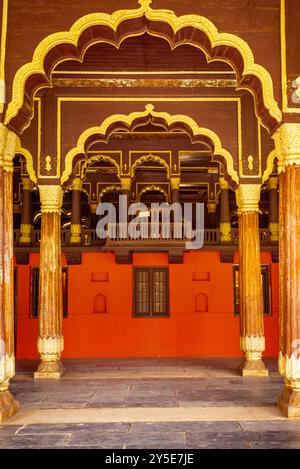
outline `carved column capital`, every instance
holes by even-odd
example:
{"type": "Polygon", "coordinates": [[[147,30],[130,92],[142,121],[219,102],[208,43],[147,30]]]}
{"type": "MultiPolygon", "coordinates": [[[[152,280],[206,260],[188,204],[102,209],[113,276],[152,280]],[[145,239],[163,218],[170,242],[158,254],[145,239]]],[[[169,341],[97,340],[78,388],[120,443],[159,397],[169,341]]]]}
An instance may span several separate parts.
{"type": "Polygon", "coordinates": [[[170,180],[171,189],[174,190],[179,190],[180,181],[180,177],[171,177],[170,180]]]}
{"type": "Polygon", "coordinates": [[[17,135],[2,124],[0,124],[0,166],[2,166],[5,171],[13,172],[13,158],[14,158],[17,145],[18,137],[17,135]]]}
{"type": "Polygon", "coordinates": [[[33,184],[30,178],[28,177],[30,176],[25,176],[21,177],[22,184],[23,186],[23,190],[27,190],[32,191],[33,187],[33,184]]]}
{"type": "Polygon", "coordinates": [[[42,213],[60,213],[62,204],[62,196],[63,194],[62,187],[58,185],[40,185],[39,188],[40,197],[41,205],[41,209],[42,213]]]}
{"type": "Polygon", "coordinates": [[[214,214],[216,211],[217,201],[213,200],[212,201],[208,201],[207,204],[207,209],[209,214],[214,214]]]}
{"type": "Polygon", "coordinates": [[[219,179],[220,189],[223,190],[229,190],[229,186],[224,177],[222,176],[221,175],[219,179]]]}
{"type": "Polygon", "coordinates": [[[278,186],[278,177],[276,176],[270,176],[267,182],[268,191],[269,190],[277,190],[278,186]]]}
{"type": "Polygon", "coordinates": [[[285,170],[288,165],[300,165],[300,123],[287,123],[282,125],[275,133],[273,136],[275,143],[276,152],[279,160],[278,165],[278,169],[279,173],[285,170]]]}
{"type": "Polygon", "coordinates": [[[123,191],[130,191],[131,189],[131,178],[129,177],[122,177],[121,180],[121,186],[123,191]]]}
{"type": "Polygon", "coordinates": [[[252,212],[259,212],[259,203],[260,199],[261,187],[259,184],[241,184],[236,190],[236,201],[238,208],[239,213],[252,212]]]}
{"type": "Polygon", "coordinates": [[[96,202],[90,202],[89,204],[91,213],[94,214],[96,214],[97,208],[99,204],[96,202]]]}
{"type": "Polygon", "coordinates": [[[72,187],[73,190],[77,190],[81,191],[82,189],[82,182],[83,182],[81,178],[80,177],[76,177],[73,182],[72,187]]]}

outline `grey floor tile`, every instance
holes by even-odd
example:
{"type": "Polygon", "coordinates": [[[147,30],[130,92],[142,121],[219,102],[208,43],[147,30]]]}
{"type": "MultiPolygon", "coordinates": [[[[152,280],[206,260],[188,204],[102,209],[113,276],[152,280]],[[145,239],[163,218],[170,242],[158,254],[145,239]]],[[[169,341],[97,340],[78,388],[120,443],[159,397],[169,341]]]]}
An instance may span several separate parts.
{"type": "Polygon", "coordinates": [[[0,439],[0,449],[27,448],[36,448],[34,449],[43,448],[59,448],[64,447],[67,435],[21,435],[19,436],[17,435],[13,437],[5,437],[0,439]]]}

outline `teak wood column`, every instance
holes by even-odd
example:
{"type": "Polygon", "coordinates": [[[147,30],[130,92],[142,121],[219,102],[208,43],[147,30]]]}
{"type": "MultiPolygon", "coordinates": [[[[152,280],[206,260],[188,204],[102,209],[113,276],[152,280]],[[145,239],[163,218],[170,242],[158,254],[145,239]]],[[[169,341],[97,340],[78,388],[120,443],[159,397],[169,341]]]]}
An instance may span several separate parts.
{"type": "Polygon", "coordinates": [[[13,252],[13,156],[14,158],[17,139],[16,135],[0,124],[0,281],[0,385],[0,423],[4,421],[16,413],[19,407],[19,403],[14,399],[9,390],[9,381],[15,374],[14,322],[13,252]]]}
{"type": "Polygon", "coordinates": [[[223,177],[219,178],[221,192],[220,197],[220,242],[225,243],[231,242],[231,229],[230,218],[229,195],[229,187],[227,183],[223,177]]]}
{"type": "Polygon", "coordinates": [[[268,372],[262,360],[262,355],[265,349],[263,302],[261,276],[260,246],[259,231],[259,213],[260,185],[250,184],[241,184],[236,191],[236,196],[239,214],[239,252],[240,262],[239,266],[240,298],[240,333],[241,349],[245,354],[241,369],[243,376],[267,376],[268,372]]]}
{"type": "Polygon", "coordinates": [[[81,244],[81,200],[82,180],[80,177],[76,177],[73,183],[72,190],[72,202],[71,225],[71,232],[70,243],[75,244],[81,244]]]}
{"type": "Polygon", "coordinates": [[[35,378],[52,378],[56,379],[61,377],[63,373],[63,368],[60,358],[61,353],[64,347],[64,343],[62,326],[63,318],[62,285],[61,244],[61,227],[60,214],[62,202],[62,188],[57,185],[46,185],[44,186],[39,186],[42,216],[41,227],[40,262],[39,291],[39,325],[38,350],[40,354],[41,360],[37,370],[34,375],[35,378]]]}
{"type": "Polygon", "coordinates": [[[278,402],[278,406],[287,417],[300,417],[300,124],[283,124],[274,137],[276,144],[276,152],[279,157],[278,169],[279,173],[279,230],[280,294],[280,317],[279,370],[285,380],[285,388],[278,402]]]}
{"type": "Polygon", "coordinates": [[[279,238],[279,234],[278,211],[278,192],[277,194],[278,186],[278,177],[274,176],[271,176],[268,181],[269,201],[269,218],[268,223],[270,234],[270,241],[277,242],[279,238]]]}
{"type": "Polygon", "coordinates": [[[209,223],[209,227],[210,229],[214,229],[216,225],[216,213],[217,201],[215,200],[208,200],[207,204],[207,208],[209,223]]]}
{"type": "Polygon", "coordinates": [[[32,183],[29,177],[22,177],[23,192],[22,199],[21,225],[20,226],[20,244],[28,244],[31,242],[32,222],[31,218],[32,210],[32,199],[31,195],[32,187],[32,183]]]}

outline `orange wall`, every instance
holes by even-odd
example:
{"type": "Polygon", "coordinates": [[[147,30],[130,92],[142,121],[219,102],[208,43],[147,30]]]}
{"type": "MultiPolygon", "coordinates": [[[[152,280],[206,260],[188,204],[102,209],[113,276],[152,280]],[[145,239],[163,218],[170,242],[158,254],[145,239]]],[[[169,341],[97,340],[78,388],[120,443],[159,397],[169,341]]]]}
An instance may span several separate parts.
{"type": "MultiPolygon", "coordinates": [[[[233,284],[232,264],[220,264],[220,252],[202,252],[184,254],[184,265],[169,265],[170,279],[170,318],[132,318],[132,265],[115,265],[114,255],[110,253],[82,253],[82,265],[69,266],[69,316],[64,322],[65,349],[62,356],[69,357],[114,357],[175,356],[240,356],[239,341],[239,319],[233,315],[233,284]],[[100,293],[107,297],[107,313],[93,313],[93,303],[95,296],[100,293]],[[206,294],[208,299],[208,312],[195,312],[195,298],[200,293],[206,294]],[[92,282],[91,273],[108,273],[108,281],[92,282]],[[210,279],[205,281],[193,281],[194,272],[201,273],[209,273],[210,279]]],[[[30,254],[30,265],[18,267],[18,293],[17,358],[34,358],[38,356],[36,348],[37,330],[37,319],[29,319],[30,266],[39,266],[39,254],[30,254]]],[[[266,355],[270,356],[278,354],[278,264],[272,264],[271,268],[272,316],[265,318],[266,348],[266,355]]],[[[134,254],[133,265],[141,265],[168,266],[168,257],[164,254],[134,254]]],[[[271,257],[270,253],[261,253],[262,263],[271,264],[271,257]]],[[[235,263],[239,259],[236,253],[235,263]]]]}

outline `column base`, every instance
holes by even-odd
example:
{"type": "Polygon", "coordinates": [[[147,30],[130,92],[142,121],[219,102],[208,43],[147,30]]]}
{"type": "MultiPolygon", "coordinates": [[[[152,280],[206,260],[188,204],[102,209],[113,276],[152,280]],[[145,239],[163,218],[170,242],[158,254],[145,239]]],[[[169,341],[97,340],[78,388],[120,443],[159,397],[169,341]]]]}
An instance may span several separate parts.
{"type": "Polygon", "coordinates": [[[36,372],[34,372],[34,379],[59,379],[64,375],[65,369],[61,361],[60,360],[54,361],[43,361],[43,359],[40,363],[36,372]]]}
{"type": "Polygon", "coordinates": [[[277,403],[278,407],[282,412],[283,414],[289,418],[295,418],[300,417],[300,389],[296,390],[295,390],[291,388],[285,387],[282,394],[277,403]]]}
{"type": "Polygon", "coordinates": [[[8,389],[1,391],[0,392],[0,423],[2,423],[14,415],[19,409],[19,402],[14,399],[14,398],[8,389]]]}
{"type": "Polygon", "coordinates": [[[262,359],[255,360],[243,359],[240,368],[242,376],[247,377],[265,377],[269,375],[269,372],[264,363],[262,359]]]}

